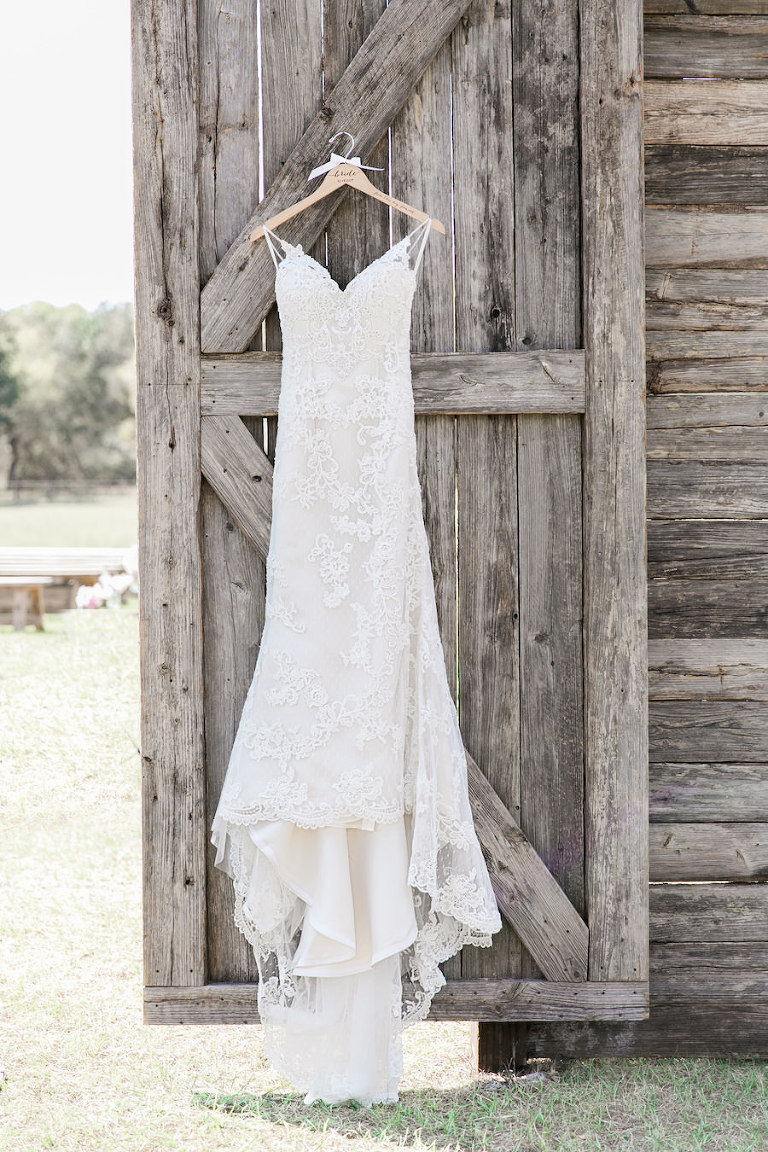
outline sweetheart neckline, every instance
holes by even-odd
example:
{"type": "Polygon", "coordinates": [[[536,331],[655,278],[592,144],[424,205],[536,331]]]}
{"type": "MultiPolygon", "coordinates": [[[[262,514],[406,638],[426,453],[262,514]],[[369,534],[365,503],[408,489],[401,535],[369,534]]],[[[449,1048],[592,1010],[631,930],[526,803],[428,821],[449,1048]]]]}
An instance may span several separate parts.
{"type": "MultiPolygon", "coordinates": [[[[328,280],[343,297],[359,278],[379,263],[383,261],[404,244],[412,239],[423,225],[428,223],[430,226],[427,230],[427,234],[431,231],[431,218],[427,218],[399,241],[392,245],[362,269],[342,288],[331,275],[327,267],[314,258],[310,253],[305,252],[301,244],[294,245],[284,240],[274,232],[270,234],[277,236],[284,248],[289,249],[298,256],[306,258],[326,276],[328,280]]],[[[418,272],[418,268],[411,268],[408,264],[404,264],[405,270],[415,277],[418,272]]],[[[276,272],[279,272],[290,256],[290,254],[281,260],[276,272]]]]}

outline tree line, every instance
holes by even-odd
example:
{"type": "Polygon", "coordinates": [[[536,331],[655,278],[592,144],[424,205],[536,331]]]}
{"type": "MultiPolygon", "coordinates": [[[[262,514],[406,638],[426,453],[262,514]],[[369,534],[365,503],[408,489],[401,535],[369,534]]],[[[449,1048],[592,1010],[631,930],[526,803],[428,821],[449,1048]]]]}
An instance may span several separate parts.
{"type": "Polygon", "coordinates": [[[61,308],[39,301],[0,313],[0,488],[13,489],[44,487],[61,488],[134,482],[135,476],[135,365],[133,305],[102,306],[91,312],[77,304],[61,308]]]}

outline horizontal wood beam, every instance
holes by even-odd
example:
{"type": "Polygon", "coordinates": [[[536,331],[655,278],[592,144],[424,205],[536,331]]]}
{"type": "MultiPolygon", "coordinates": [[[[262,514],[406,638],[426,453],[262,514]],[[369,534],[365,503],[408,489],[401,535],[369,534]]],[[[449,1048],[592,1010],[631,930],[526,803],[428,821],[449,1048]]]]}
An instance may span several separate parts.
{"type": "MultiPolygon", "coordinates": [[[[392,0],[337,83],[326,95],[321,108],[203,290],[201,302],[201,344],[203,352],[243,352],[274,299],[274,267],[265,242],[252,243],[249,236],[256,226],[310,192],[317,185],[307,186],[307,177],[312,168],[329,158],[329,138],[342,129],[351,132],[355,138],[355,153],[366,159],[406,101],[412,89],[468,7],[471,0],[392,0]]],[[[307,252],[344,198],[346,186],[336,194],[326,197],[281,228],[281,236],[292,243],[300,242],[307,252]]],[[[445,178],[450,180],[450,161],[446,156],[445,178]]]]}
{"type": "MultiPolygon", "coordinates": [[[[700,639],[683,638],[679,639],[662,638],[649,640],[648,648],[649,676],[649,700],[768,700],[768,639],[715,639],[707,637],[700,639]]],[[[749,556],[747,566],[766,563],[766,558],[749,556]]],[[[666,565],[666,579],[674,579],[674,560],[666,565]]]]}
{"type": "Polygon", "coordinates": [[[649,825],[650,878],[654,881],[768,880],[768,823],[693,823],[659,823],[649,825]]]}
{"type": "Polygon", "coordinates": [[[644,87],[644,145],[684,144],[699,145],[768,145],[768,80],[715,79],[704,83],[696,78],[670,81],[646,80],[644,87]]]}
{"type": "MultiPolygon", "coordinates": [[[[504,979],[450,980],[434,998],[429,1018],[433,1020],[616,1020],[638,1020],[646,1018],[648,1013],[648,985],[643,982],[597,982],[581,983],[504,979]]],[[[258,1024],[257,984],[209,984],[195,988],[146,987],[144,991],[144,1022],[148,1024],[258,1024]]]]}
{"type": "Polygon", "coordinates": [[[707,822],[717,821],[742,822],[746,817],[751,821],[768,821],[768,764],[734,764],[729,762],[665,763],[652,763],[649,767],[649,816],[652,823],[707,822]]]}
{"type": "MultiPolygon", "coordinates": [[[[416,414],[537,412],[562,413],[584,411],[584,350],[486,353],[433,353],[415,354],[410,358],[416,414]]],[[[204,357],[202,363],[202,415],[277,415],[282,362],[282,354],[275,352],[256,352],[224,357],[204,357]]]]}
{"type": "Polygon", "coordinates": [[[690,13],[666,15],[646,15],[644,22],[643,57],[645,77],[668,78],[713,77],[753,79],[768,77],[768,54],[765,47],[768,34],[768,19],[763,15],[703,15],[690,13]]]}
{"type": "MultiPolygon", "coordinates": [[[[768,204],[768,150],[764,145],[719,145],[663,144],[646,146],[644,155],[646,204],[729,204],[768,204]]],[[[730,139],[739,140],[738,134],[733,134],[730,139]]],[[[768,98],[768,83],[764,97],[768,98]]]]}
{"type": "Polygon", "coordinates": [[[682,1003],[657,1003],[651,990],[649,1019],[635,1022],[629,1021],[619,1028],[609,1022],[588,1021],[578,1024],[542,1021],[529,1024],[526,1034],[527,1054],[530,1059],[556,1057],[560,1059],[673,1057],[715,1056],[719,1059],[732,1056],[761,1057],[768,1055],[768,1001],[743,1002],[737,999],[727,1002],[722,997],[682,1003]]]}
{"type": "Polygon", "coordinates": [[[658,942],[765,941],[768,921],[768,883],[669,883],[665,882],[649,884],[650,926],[650,943],[658,942]]]}

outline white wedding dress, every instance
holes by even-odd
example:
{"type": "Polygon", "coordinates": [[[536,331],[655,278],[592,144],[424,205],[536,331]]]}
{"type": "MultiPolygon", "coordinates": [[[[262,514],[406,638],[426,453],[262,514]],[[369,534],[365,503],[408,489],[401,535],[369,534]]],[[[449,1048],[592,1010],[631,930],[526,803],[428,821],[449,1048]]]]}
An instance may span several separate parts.
{"type": "Polygon", "coordinates": [[[424,1018],[444,978],[438,965],[466,944],[488,946],[501,921],[468,806],[466,757],[444,666],[418,476],[410,366],[411,307],[418,270],[431,223],[428,219],[362,271],[342,290],[312,256],[266,231],[276,270],[276,297],[284,340],[264,629],[259,654],[212,826],[215,863],[234,879],[235,922],[254,948],[260,976],[259,1009],[267,1058],[310,1101],[395,1102],[402,1069],[401,1027],[424,1018]]]}

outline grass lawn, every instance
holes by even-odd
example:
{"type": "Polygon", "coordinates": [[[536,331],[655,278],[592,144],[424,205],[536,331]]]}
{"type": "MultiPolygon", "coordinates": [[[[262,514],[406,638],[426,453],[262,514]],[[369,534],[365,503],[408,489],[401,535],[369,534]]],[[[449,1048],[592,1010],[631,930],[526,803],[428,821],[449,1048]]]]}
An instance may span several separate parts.
{"type": "Polygon", "coordinates": [[[130,547],[137,542],[137,499],[135,489],[103,490],[87,497],[50,500],[31,498],[15,502],[4,493],[0,494],[0,547],[22,546],[77,547],[130,547]]]}
{"type": "Polygon", "coordinates": [[[470,1025],[425,1023],[406,1031],[406,1070],[399,1104],[372,1108],[303,1106],[301,1098],[271,1072],[261,1054],[258,1027],[146,1027],[141,1022],[140,812],[139,807],[138,626],[134,607],[48,616],[45,633],[0,631],[0,797],[2,884],[0,907],[0,1149],[16,1152],[161,1152],[289,1152],[322,1149],[328,1152],[430,1148],[508,1152],[695,1152],[763,1152],[768,1146],[768,1064],[750,1059],[568,1060],[536,1063],[545,1077],[532,1080],[475,1075],[470,1062],[470,1025]]]}

